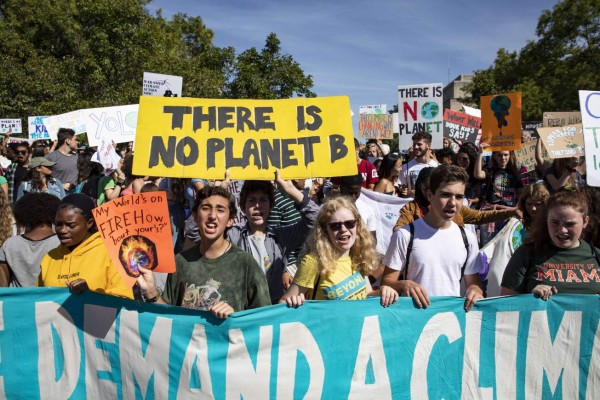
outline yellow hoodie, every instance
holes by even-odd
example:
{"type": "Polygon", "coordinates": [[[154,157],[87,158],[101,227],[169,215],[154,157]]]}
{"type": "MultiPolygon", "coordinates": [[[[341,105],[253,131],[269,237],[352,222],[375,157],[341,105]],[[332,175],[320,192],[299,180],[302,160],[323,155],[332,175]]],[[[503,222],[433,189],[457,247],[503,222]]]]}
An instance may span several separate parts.
{"type": "Polygon", "coordinates": [[[77,279],[84,279],[91,291],[129,298],[133,298],[132,289],[126,286],[120,274],[112,262],[99,233],[94,233],[75,248],[72,252],[64,245],[60,245],[46,254],[41,261],[41,270],[38,280],[38,286],[66,287],[66,281],[73,281],[77,279]]]}

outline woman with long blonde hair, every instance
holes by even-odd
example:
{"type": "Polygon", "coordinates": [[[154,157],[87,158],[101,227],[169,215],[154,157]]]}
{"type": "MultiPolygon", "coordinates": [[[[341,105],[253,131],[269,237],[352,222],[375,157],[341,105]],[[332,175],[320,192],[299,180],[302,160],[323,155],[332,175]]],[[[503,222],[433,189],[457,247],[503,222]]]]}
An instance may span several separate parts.
{"type": "Polygon", "coordinates": [[[347,197],[336,197],[324,204],[318,214],[316,224],[307,242],[307,253],[302,259],[292,284],[280,301],[296,307],[304,303],[305,297],[322,300],[346,300],[363,299],[369,296],[381,296],[381,304],[385,307],[396,301],[398,294],[394,289],[384,286],[377,290],[372,290],[368,277],[379,265],[379,256],[376,252],[373,238],[353,203],[347,197]]]}

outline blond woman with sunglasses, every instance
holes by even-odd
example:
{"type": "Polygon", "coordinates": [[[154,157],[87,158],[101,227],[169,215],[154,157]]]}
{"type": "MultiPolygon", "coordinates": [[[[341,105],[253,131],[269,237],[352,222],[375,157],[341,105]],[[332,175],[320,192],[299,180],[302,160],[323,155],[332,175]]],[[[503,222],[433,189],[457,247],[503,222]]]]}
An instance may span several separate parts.
{"type": "Polygon", "coordinates": [[[316,224],[307,242],[307,253],[301,260],[299,268],[290,287],[279,302],[292,307],[297,307],[303,304],[305,299],[328,300],[353,300],[364,299],[368,296],[381,296],[381,305],[386,307],[395,302],[398,296],[397,292],[388,286],[383,286],[377,290],[372,289],[368,276],[379,266],[379,257],[375,250],[374,242],[354,204],[347,197],[336,197],[324,204],[318,214],[316,224]]]}

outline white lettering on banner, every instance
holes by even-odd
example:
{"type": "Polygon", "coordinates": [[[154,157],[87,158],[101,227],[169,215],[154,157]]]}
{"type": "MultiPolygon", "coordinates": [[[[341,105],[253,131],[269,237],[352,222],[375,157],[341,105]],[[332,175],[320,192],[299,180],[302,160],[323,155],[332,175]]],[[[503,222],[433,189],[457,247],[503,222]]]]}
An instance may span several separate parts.
{"type": "Polygon", "coordinates": [[[470,399],[493,400],[493,388],[481,388],[478,386],[480,365],[480,346],[481,328],[483,313],[476,311],[472,311],[466,314],[465,343],[463,356],[462,389],[461,399],[464,400],[470,399]]]}
{"type": "Polygon", "coordinates": [[[70,397],[79,379],[81,356],[81,348],[76,326],[70,314],[58,304],[50,301],[35,303],[35,315],[37,330],[39,358],[38,363],[38,375],[40,391],[40,399],[53,399],[70,397]],[[62,347],[63,357],[62,374],[58,377],[56,352],[62,347]],[[54,343],[53,330],[61,343],[54,343]]]}
{"type": "Polygon", "coordinates": [[[138,312],[121,309],[120,314],[119,345],[123,387],[123,397],[127,399],[136,398],[136,386],[138,386],[142,397],[146,399],[149,381],[153,377],[154,388],[153,393],[155,399],[168,399],[169,366],[168,365],[171,337],[172,318],[157,317],[153,328],[148,338],[148,342],[144,354],[139,329],[138,312]]]}
{"type": "Polygon", "coordinates": [[[495,359],[496,395],[496,399],[516,399],[517,363],[519,316],[519,311],[508,311],[506,312],[498,312],[496,315],[495,359]]]}
{"type": "Polygon", "coordinates": [[[194,324],[194,328],[190,342],[186,350],[180,374],[177,394],[177,398],[187,400],[202,398],[214,398],[210,373],[208,357],[208,349],[205,328],[202,324],[194,324]],[[195,361],[200,385],[200,389],[191,388],[191,376],[195,361]]]}
{"type": "MultiPolygon", "coordinates": [[[[4,331],[4,327],[3,308],[3,302],[0,302],[0,331],[4,331]]],[[[0,398],[6,398],[4,387],[4,377],[0,375],[0,398]]],[[[0,351],[0,366],[1,364],[1,349],[0,351]]]]}
{"type": "Polygon", "coordinates": [[[587,380],[586,391],[586,400],[595,400],[597,395],[596,389],[600,386],[600,323],[596,328],[592,351],[589,368],[587,380]]]}
{"type": "Polygon", "coordinates": [[[537,399],[542,398],[544,378],[544,371],[551,391],[554,394],[562,372],[562,399],[575,399],[579,397],[579,358],[582,315],[580,311],[565,311],[560,325],[553,342],[549,330],[547,311],[533,311],[531,315],[529,333],[527,341],[526,368],[525,384],[527,389],[526,394],[526,399],[537,399]]]}
{"type": "MultiPolygon", "coordinates": [[[[324,363],[318,346],[310,330],[303,324],[298,322],[280,324],[280,334],[278,368],[277,372],[279,377],[296,377],[297,352],[302,351],[310,368],[309,375],[309,386],[306,393],[302,398],[313,399],[321,398],[323,388],[325,373],[324,363]]],[[[278,379],[277,384],[277,394],[276,398],[289,399],[294,398],[294,391],[295,385],[284,379],[278,379]]]]}
{"type": "Polygon", "coordinates": [[[392,395],[385,354],[378,316],[369,316],[364,318],[356,362],[350,388],[349,399],[363,399],[367,398],[384,399],[391,399],[392,395]],[[369,359],[371,362],[375,382],[372,384],[366,384],[367,369],[369,364],[369,359]]]}
{"type": "Polygon", "coordinates": [[[99,398],[117,398],[116,383],[106,379],[101,378],[101,372],[105,372],[111,376],[112,371],[109,354],[103,345],[98,346],[97,343],[102,343],[111,345],[115,345],[115,330],[116,326],[115,321],[117,313],[115,308],[100,306],[87,303],[84,307],[84,338],[85,360],[86,368],[85,372],[86,382],[94,382],[97,384],[91,385],[86,385],[86,397],[90,399],[99,398]]]}
{"type": "Polygon", "coordinates": [[[241,398],[248,399],[262,398],[267,399],[271,397],[269,391],[270,387],[271,367],[271,353],[273,334],[273,326],[260,326],[259,344],[256,359],[256,368],[254,368],[241,329],[235,329],[229,330],[229,346],[227,356],[226,379],[226,399],[237,400],[241,398]]]}
{"type": "Polygon", "coordinates": [[[445,312],[434,315],[426,324],[421,333],[417,342],[413,358],[412,373],[410,384],[410,390],[411,398],[420,399],[428,398],[427,369],[429,362],[429,358],[434,345],[441,336],[446,336],[450,344],[462,337],[461,329],[457,318],[455,314],[451,312],[445,312]]]}

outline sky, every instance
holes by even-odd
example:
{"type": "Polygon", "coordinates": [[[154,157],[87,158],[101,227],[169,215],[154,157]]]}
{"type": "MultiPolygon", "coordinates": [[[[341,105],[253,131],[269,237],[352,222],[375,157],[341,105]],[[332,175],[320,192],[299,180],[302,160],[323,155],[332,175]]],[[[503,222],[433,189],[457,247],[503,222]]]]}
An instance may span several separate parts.
{"type": "Polygon", "coordinates": [[[316,0],[289,1],[281,0],[159,0],[151,2],[148,8],[152,13],[161,8],[164,17],[169,17],[176,13],[184,13],[202,18],[206,26],[214,32],[214,44],[219,47],[232,46],[239,53],[251,47],[263,49],[268,33],[275,32],[281,43],[283,53],[289,54],[298,62],[305,73],[312,76],[314,84],[313,91],[319,96],[349,95],[352,110],[357,114],[360,105],[387,104],[388,110],[397,103],[397,87],[401,85],[442,82],[444,86],[461,74],[469,74],[492,65],[498,49],[519,50],[530,40],[536,40],[535,32],[538,19],[544,9],[550,9],[558,2],[554,0],[506,0],[502,2],[486,0],[421,1],[401,0],[362,1],[356,0],[338,1],[316,0]]]}

